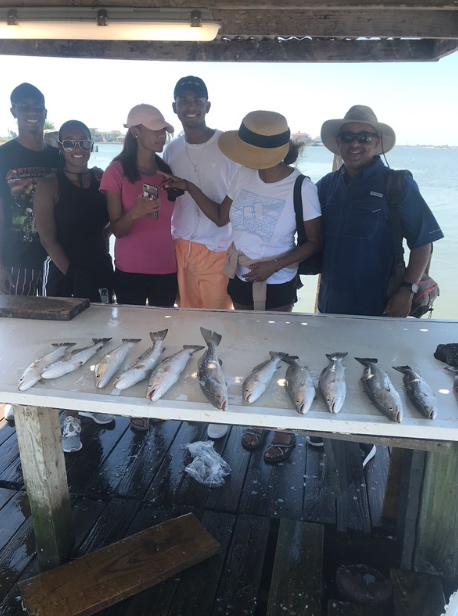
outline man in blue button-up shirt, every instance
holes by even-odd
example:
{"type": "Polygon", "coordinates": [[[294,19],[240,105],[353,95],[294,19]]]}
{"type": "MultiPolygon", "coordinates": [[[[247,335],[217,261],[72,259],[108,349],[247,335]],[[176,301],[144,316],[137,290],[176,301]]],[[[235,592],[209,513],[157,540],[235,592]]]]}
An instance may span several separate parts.
{"type": "Polygon", "coordinates": [[[397,293],[387,300],[387,287],[394,263],[394,250],[389,207],[385,193],[386,180],[388,169],[379,157],[393,148],[395,143],[395,133],[391,127],[378,121],[370,107],[356,105],[349,110],[343,119],[329,120],[323,124],[321,134],[322,142],[330,151],[341,156],[344,165],[337,171],[327,175],[317,183],[322,212],[324,231],[324,254],[318,303],[319,312],[325,313],[376,316],[405,317],[409,314],[414,293],[429,261],[433,242],[444,236],[437,222],[420,193],[416,182],[406,173],[404,181],[404,196],[400,206],[402,232],[410,251],[403,284],[397,293]]]}

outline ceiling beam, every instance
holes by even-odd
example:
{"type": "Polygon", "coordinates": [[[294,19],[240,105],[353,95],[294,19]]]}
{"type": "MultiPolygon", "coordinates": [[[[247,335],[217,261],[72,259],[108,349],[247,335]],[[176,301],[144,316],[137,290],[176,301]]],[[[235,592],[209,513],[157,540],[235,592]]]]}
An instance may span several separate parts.
{"type": "Polygon", "coordinates": [[[215,10],[213,12],[214,18],[223,22],[219,36],[300,36],[323,37],[393,37],[458,39],[458,11],[442,11],[416,12],[405,10],[399,10],[395,13],[388,11],[340,11],[306,10],[298,11],[285,9],[279,10],[266,9],[262,11],[252,10],[215,10]]]}
{"type": "MultiPolygon", "coordinates": [[[[208,43],[127,42],[83,41],[0,41],[0,55],[30,55],[69,58],[92,58],[173,61],[241,62],[286,62],[290,63],[345,62],[391,62],[434,61],[438,59],[435,54],[445,49],[438,48],[435,41],[386,40],[382,41],[328,40],[300,40],[278,41],[274,39],[261,41],[253,40],[219,40],[208,43]]],[[[3,63],[6,71],[8,63],[6,58],[3,63]]],[[[448,41],[444,41],[444,45],[452,46],[448,41]]]]}

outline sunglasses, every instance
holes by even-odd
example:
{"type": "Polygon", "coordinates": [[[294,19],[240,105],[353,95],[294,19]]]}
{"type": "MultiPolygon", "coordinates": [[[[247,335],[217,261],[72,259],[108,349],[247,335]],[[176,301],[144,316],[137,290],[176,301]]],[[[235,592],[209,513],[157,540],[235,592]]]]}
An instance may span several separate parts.
{"type": "Polygon", "coordinates": [[[78,146],[81,150],[86,151],[91,151],[93,144],[93,142],[89,140],[77,140],[79,141],[71,140],[64,140],[58,144],[67,152],[71,152],[78,146]]]}
{"type": "Polygon", "coordinates": [[[17,110],[25,112],[40,112],[44,111],[45,108],[43,104],[38,103],[31,105],[27,103],[16,103],[15,106],[17,110]]]}
{"type": "Polygon", "coordinates": [[[349,144],[356,140],[361,144],[366,144],[371,143],[372,139],[380,137],[377,133],[365,131],[355,133],[353,132],[344,132],[339,134],[338,137],[342,143],[349,144]]]}

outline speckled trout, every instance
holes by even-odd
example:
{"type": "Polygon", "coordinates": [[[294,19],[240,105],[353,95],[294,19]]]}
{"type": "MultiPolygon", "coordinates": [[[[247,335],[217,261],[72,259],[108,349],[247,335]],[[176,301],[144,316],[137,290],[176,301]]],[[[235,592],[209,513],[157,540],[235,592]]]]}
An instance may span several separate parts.
{"type": "Polygon", "coordinates": [[[203,393],[211,404],[216,408],[225,411],[228,405],[228,391],[226,382],[217,353],[217,348],[221,341],[222,337],[220,334],[201,327],[200,330],[208,348],[198,361],[198,380],[203,393]]]}
{"type": "MultiPolygon", "coordinates": [[[[245,380],[242,386],[242,390],[244,401],[248,403],[252,403],[258,399],[263,394],[270,382],[276,370],[278,369],[280,361],[284,360],[288,357],[288,354],[283,352],[269,351],[270,358],[262,363],[254,367],[250,375],[245,380]]],[[[297,359],[297,357],[291,357],[291,359],[297,359]]]]}
{"type": "Polygon", "coordinates": [[[346,395],[345,368],[341,361],[349,354],[346,352],[338,352],[330,354],[325,354],[329,361],[329,365],[322,370],[319,381],[319,386],[325,402],[328,409],[331,413],[336,414],[340,411],[344,403],[346,395]]]}
{"type": "Polygon", "coordinates": [[[286,390],[298,413],[305,414],[308,412],[315,397],[316,392],[312,378],[306,367],[299,364],[297,359],[289,356],[281,358],[282,360],[289,364],[286,373],[286,390]]]}
{"type": "Polygon", "coordinates": [[[402,366],[393,366],[394,369],[402,373],[403,373],[403,383],[408,396],[416,408],[427,418],[433,420],[437,415],[437,401],[434,393],[428,384],[423,380],[421,376],[417,373],[408,365],[402,366]]]}
{"type": "Polygon", "coordinates": [[[132,386],[148,377],[157,364],[161,354],[166,349],[161,345],[168,332],[168,328],[157,332],[150,332],[150,337],[153,343],[137,360],[131,368],[125,371],[118,377],[114,383],[114,389],[123,390],[132,386]]]}
{"type": "Polygon", "coordinates": [[[154,402],[160,399],[178,380],[181,374],[185,368],[190,358],[198,351],[203,349],[203,346],[184,345],[183,349],[165,359],[155,368],[150,377],[148,385],[146,397],[150,399],[154,402]]]}
{"type": "Polygon", "coordinates": [[[112,338],[100,338],[102,339],[93,338],[93,345],[79,349],[75,349],[62,359],[48,366],[41,374],[42,378],[49,379],[57,378],[78,369],[83,365],[101,349],[112,338]]]}
{"type": "Polygon", "coordinates": [[[71,342],[65,342],[63,343],[55,343],[51,346],[55,347],[53,351],[42,357],[36,360],[29,366],[28,366],[19,380],[18,388],[21,392],[27,390],[37,383],[41,378],[42,372],[51,364],[57,361],[63,357],[71,347],[72,347],[77,343],[71,342]]]}
{"type": "Polygon", "coordinates": [[[124,362],[130,349],[137,343],[141,341],[141,339],[122,339],[122,344],[111,351],[96,365],[94,373],[96,387],[101,389],[105,387],[116,373],[120,369],[124,362]]]}
{"type": "Polygon", "coordinates": [[[361,379],[364,385],[364,388],[372,403],[391,420],[401,424],[402,420],[403,410],[402,402],[398,392],[396,391],[387,374],[377,366],[378,360],[373,358],[354,358],[365,367],[361,379]]]}

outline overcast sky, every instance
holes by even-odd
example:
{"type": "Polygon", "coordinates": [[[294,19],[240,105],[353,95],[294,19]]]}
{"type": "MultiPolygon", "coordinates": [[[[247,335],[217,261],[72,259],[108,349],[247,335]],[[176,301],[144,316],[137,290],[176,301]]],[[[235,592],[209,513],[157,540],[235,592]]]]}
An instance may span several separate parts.
{"type": "Polygon", "coordinates": [[[237,128],[245,114],[256,109],[273,110],[285,114],[292,132],[307,132],[313,137],[319,134],[321,125],[326,119],[342,117],[352,104],[365,104],[373,108],[379,120],[393,126],[399,144],[458,145],[458,52],[434,63],[274,64],[168,62],[70,59],[6,56],[1,57],[2,73],[0,96],[0,135],[5,135],[8,128],[15,131],[15,122],[10,113],[9,96],[13,88],[23,81],[29,81],[41,89],[45,96],[49,119],[58,127],[67,119],[78,119],[100,130],[121,130],[130,108],[139,103],[149,103],[158,107],[177,131],[182,130],[171,108],[173,88],[178,78],[191,74],[199,76],[207,83],[212,108],[207,121],[208,126],[225,130],[237,128]]]}

